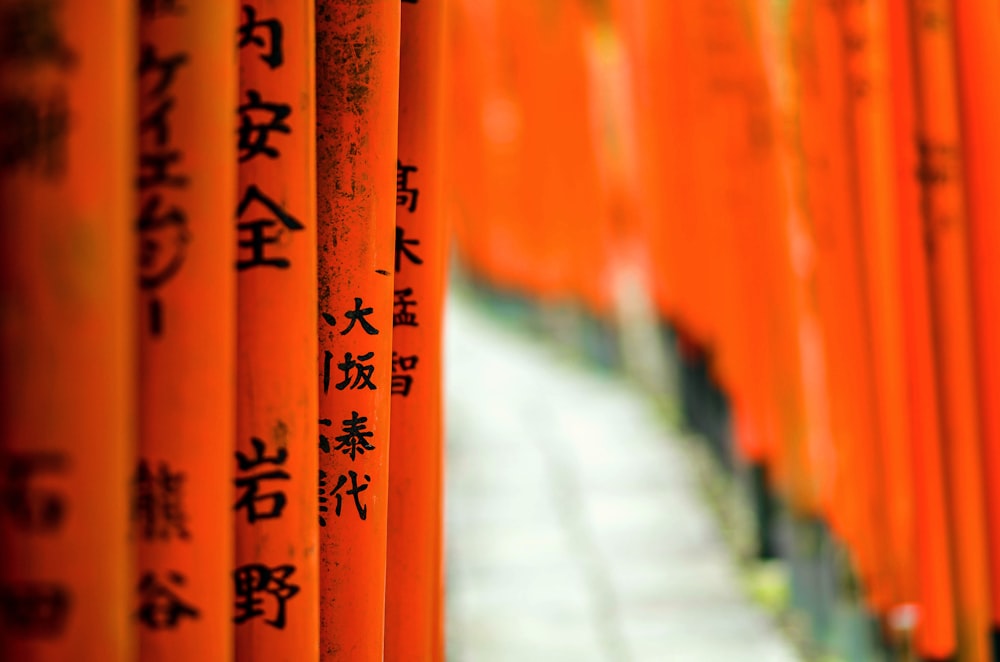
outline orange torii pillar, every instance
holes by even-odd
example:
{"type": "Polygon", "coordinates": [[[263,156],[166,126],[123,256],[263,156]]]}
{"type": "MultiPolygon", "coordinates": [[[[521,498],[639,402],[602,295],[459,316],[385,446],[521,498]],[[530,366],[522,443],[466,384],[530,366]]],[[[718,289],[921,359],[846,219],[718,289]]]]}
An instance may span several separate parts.
{"type": "Polygon", "coordinates": [[[382,661],[385,595],[390,395],[392,386],[393,276],[398,246],[413,251],[410,237],[396,238],[396,197],[400,11],[400,0],[323,0],[317,4],[316,72],[319,310],[319,479],[321,659],[354,662],[382,661]]]}
{"type": "Polygon", "coordinates": [[[438,0],[403,3],[400,64],[399,137],[396,189],[392,367],[392,413],[386,589],[385,658],[390,661],[444,660],[442,511],[443,451],[441,384],[443,294],[447,255],[442,196],[442,129],[444,56],[444,1],[438,0]]]}
{"type": "Polygon", "coordinates": [[[319,598],[317,470],[317,392],[315,379],[317,342],[314,38],[314,1],[248,0],[242,5],[239,30],[240,80],[238,147],[239,177],[238,202],[235,210],[238,286],[238,378],[236,456],[229,460],[235,474],[236,559],[233,572],[236,659],[316,660],[319,652],[319,598]]]}
{"type": "Polygon", "coordinates": [[[235,398],[235,234],[232,219],[236,209],[235,101],[237,97],[237,5],[229,3],[178,3],[165,1],[142,3],[138,59],[139,99],[138,205],[136,211],[139,246],[138,320],[140,359],[140,450],[133,477],[133,528],[140,545],[135,605],[143,661],[225,662],[232,658],[233,610],[233,454],[235,398]]]}
{"type": "Polygon", "coordinates": [[[949,660],[956,650],[952,541],[950,535],[943,457],[941,419],[929,297],[929,278],[925,250],[925,235],[920,212],[919,186],[914,176],[918,162],[913,140],[916,130],[912,52],[908,16],[908,0],[892,0],[887,4],[893,110],[892,127],[900,258],[900,298],[902,303],[908,411],[910,422],[914,499],[919,601],[916,648],[927,660],[949,660]]]}
{"type": "Polygon", "coordinates": [[[980,414],[976,384],[968,217],[962,171],[960,126],[956,94],[954,22],[950,0],[927,0],[914,6],[910,17],[915,57],[917,138],[924,224],[927,241],[931,306],[937,360],[942,428],[950,495],[952,534],[955,541],[955,567],[958,615],[958,639],[960,659],[975,662],[989,659],[990,593],[980,414]]]}
{"type": "Polygon", "coordinates": [[[983,0],[960,0],[953,3],[959,66],[959,97],[963,134],[962,148],[968,208],[976,327],[978,378],[987,477],[992,605],[991,616],[994,657],[1000,657],[1000,287],[1000,227],[995,214],[999,200],[996,185],[996,177],[1000,162],[1000,92],[992,82],[1000,72],[1000,4],[983,0]]]}
{"type": "Polygon", "coordinates": [[[58,3],[3,0],[0,4],[0,25],[5,30],[0,55],[0,209],[4,235],[0,257],[0,525],[0,659],[24,661],[133,660],[131,549],[128,539],[128,483],[134,448],[132,282],[133,277],[132,208],[134,92],[130,34],[135,17],[130,4],[121,0],[71,0],[58,3]]]}

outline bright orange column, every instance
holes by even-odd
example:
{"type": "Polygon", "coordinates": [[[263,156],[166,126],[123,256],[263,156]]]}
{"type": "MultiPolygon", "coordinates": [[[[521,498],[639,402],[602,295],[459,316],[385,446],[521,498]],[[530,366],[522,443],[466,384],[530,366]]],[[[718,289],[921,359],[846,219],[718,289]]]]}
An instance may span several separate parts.
{"type": "Polygon", "coordinates": [[[400,63],[399,138],[396,189],[396,251],[392,327],[392,410],[386,591],[385,658],[390,661],[444,660],[443,513],[442,488],[443,449],[441,383],[443,293],[447,254],[442,198],[442,132],[445,6],[442,0],[427,0],[417,3],[403,3],[400,63]]]}
{"type": "Polygon", "coordinates": [[[140,453],[133,477],[133,528],[140,545],[135,604],[142,661],[227,662],[232,656],[234,596],[232,568],[235,381],[236,238],[232,221],[236,207],[237,5],[231,4],[144,2],[139,34],[139,141],[136,222],[139,252],[138,323],[140,342],[140,453]]]}
{"type": "Polygon", "coordinates": [[[0,53],[0,210],[5,240],[0,248],[0,468],[0,660],[20,661],[131,660],[135,649],[131,624],[132,558],[127,529],[130,468],[134,450],[134,364],[132,312],[133,247],[131,233],[134,166],[134,81],[130,35],[134,19],[132,4],[121,0],[73,0],[59,3],[0,1],[0,25],[5,33],[0,53]]]}
{"type": "Polygon", "coordinates": [[[235,266],[238,276],[238,387],[236,455],[231,461],[235,477],[236,558],[232,577],[235,591],[236,657],[241,660],[316,660],[319,652],[319,564],[317,480],[318,393],[315,380],[317,344],[315,137],[314,88],[314,40],[313,1],[248,0],[242,4],[239,29],[240,81],[238,144],[239,184],[235,214],[237,250],[235,266]]]}
{"type": "Polygon", "coordinates": [[[900,260],[900,297],[902,303],[908,410],[910,420],[914,497],[919,606],[917,630],[917,650],[929,659],[950,659],[956,649],[952,548],[944,480],[943,455],[938,384],[932,333],[925,237],[920,211],[919,186],[914,174],[918,165],[917,152],[913,137],[916,133],[912,52],[909,25],[908,0],[892,0],[887,4],[893,112],[892,123],[900,260]]]}
{"type": "Polygon", "coordinates": [[[951,528],[956,548],[954,563],[957,589],[959,652],[963,660],[977,661],[989,659],[990,600],[983,465],[979,403],[976,388],[968,219],[962,170],[961,141],[956,94],[954,26],[950,0],[927,0],[912,7],[911,23],[916,73],[918,174],[922,187],[922,206],[930,286],[931,307],[937,362],[942,425],[950,502],[951,528]]]}
{"type": "Polygon", "coordinates": [[[399,0],[322,0],[316,8],[317,151],[320,375],[319,446],[321,659],[354,662],[382,661],[386,554],[390,395],[392,387],[393,272],[414,266],[413,257],[421,255],[413,239],[395,229],[396,201],[400,4],[399,0]]]}
{"type": "Polygon", "coordinates": [[[959,98],[963,133],[962,149],[968,208],[975,313],[978,380],[987,477],[992,605],[992,625],[995,637],[1000,631],[1000,287],[1000,230],[995,213],[1000,197],[997,192],[996,178],[1000,161],[1000,91],[991,83],[1000,73],[1000,5],[982,0],[961,0],[953,2],[959,67],[959,98]]]}

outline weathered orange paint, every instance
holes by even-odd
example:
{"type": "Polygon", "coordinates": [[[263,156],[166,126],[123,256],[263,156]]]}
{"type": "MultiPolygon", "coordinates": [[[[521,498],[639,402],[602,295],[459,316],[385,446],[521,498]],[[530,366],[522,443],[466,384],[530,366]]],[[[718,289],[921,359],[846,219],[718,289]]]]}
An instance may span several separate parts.
{"type": "Polygon", "coordinates": [[[938,373],[943,445],[950,503],[951,529],[955,545],[954,563],[957,598],[959,655],[974,662],[989,659],[990,594],[980,413],[976,383],[968,216],[963,175],[955,61],[955,40],[952,4],[949,0],[925,0],[912,6],[910,21],[916,76],[916,114],[918,165],[929,277],[931,310],[938,373]]]}
{"type": "Polygon", "coordinates": [[[409,238],[395,233],[400,46],[400,2],[396,0],[325,0],[317,5],[316,72],[319,310],[321,528],[320,533],[320,659],[356,662],[382,661],[385,592],[390,403],[392,356],[393,274],[396,259],[411,267],[404,250],[414,250],[409,238]],[[370,387],[363,377],[369,369],[370,387]]]}

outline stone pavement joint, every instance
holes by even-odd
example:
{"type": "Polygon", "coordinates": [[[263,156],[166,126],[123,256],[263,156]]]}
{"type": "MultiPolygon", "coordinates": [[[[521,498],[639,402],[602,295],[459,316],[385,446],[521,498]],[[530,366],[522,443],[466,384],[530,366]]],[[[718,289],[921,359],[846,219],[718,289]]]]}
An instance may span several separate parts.
{"type": "Polygon", "coordinates": [[[504,327],[466,298],[452,297],[448,307],[446,336],[448,427],[446,512],[448,580],[448,659],[453,662],[624,662],[705,661],[794,662],[799,657],[767,615],[742,595],[738,572],[706,505],[701,500],[689,460],[646,398],[619,377],[598,374],[547,345],[504,327]]]}

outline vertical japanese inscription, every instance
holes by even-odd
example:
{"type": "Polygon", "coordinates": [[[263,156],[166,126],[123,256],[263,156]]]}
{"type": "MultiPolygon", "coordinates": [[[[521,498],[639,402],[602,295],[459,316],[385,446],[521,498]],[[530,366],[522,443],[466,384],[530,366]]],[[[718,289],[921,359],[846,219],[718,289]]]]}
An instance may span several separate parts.
{"type": "Polygon", "coordinates": [[[237,38],[241,70],[235,146],[239,172],[238,201],[235,210],[235,269],[238,275],[238,423],[234,507],[237,520],[237,551],[232,583],[237,656],[288,658],[314,655],[318,634],[316,549],[318,532],[313,481],[317,469],[315,369],[316,320],[313,78],[313,2],[301,0],[279,3],[247,0],[241,4],[237,38]]]}

